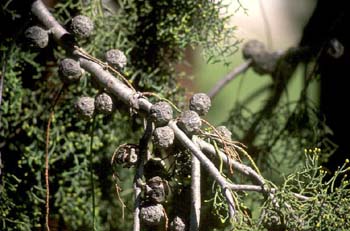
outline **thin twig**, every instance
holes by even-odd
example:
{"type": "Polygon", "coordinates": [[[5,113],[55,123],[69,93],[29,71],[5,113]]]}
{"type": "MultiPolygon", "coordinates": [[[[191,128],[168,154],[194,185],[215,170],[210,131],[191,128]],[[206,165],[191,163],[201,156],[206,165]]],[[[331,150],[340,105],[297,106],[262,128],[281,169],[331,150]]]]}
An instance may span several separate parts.
{"type": "Polygon", "coordinates": [[[252,62],[251,60],[247,60],[239,66],[237,67],[229,73],[223,78],[219,80],[213,88],[209,91],[207,95],[211,98],[213,98],[218,94],[221,89],[236,77],[241,74],[245,72],[250,66],[252,62]]]}
{"type": "MultiPolygon", "coordinates": [[[[141,187],[137,185],[137,179],[135,176],[134,185],[134,193],[135,197],[134,208],[134,212],[133,217],[134,215],[133,224],[133,231],[140,231],[141,229],[140,215],[141,197],[141,187]]],[[[138,168],[137,170],[139,173],[143,172],[143,169],[138,168]]]]}
{"type": "Polygon", "coordinates": [[[49,215],[50,211],[49,200],[50,195],[49,178],[49,152],[50,132],[50,128],[52,119],[54,115],[54,109],[65,87],[64,83],[63,85],[55,97],[54,100],[49,109],[50,112],[47,124],[45,142],[45,176],[46,196],[46,205],[45,203],[46,208],[45,219],[46,227],[47,231],[50,231],[49,222],[49,215]]]}
{"type": "MultiPolygon", "coordinates": [[[[3,87],[3,83],[5,75],[6,67],[5,63],[2,63],[2,71],[0,73],[0,119],[1,117],[1,107],[2,97],[3,87]]],[[[1,182],[2,167],[2,161],[1,150],[0,153],[0,184],[2,181],[1,182]]],[[[0,122],[0,129],[1,127],[1,120],[0,122]]]]}
{"type": "Polygon", "coordinates": [[[230,218],[231,220],[235,220],[236,219],[235,214],[236,216],[236,209],[233,197],[231,191],[227,188],[223,188],[223,193],[226,198],[226,199],[228,203],[229,212],[230,218]]]}
{"type": "MultiPolygon", "coordinates": [[[[1,63],[0,80],[0,119],[1,117],[1,106],[3,94],[3,86],[4,84],[6,71],[8,59],[7,61],[7,54],[11,53],[12,52],[14,47],[14,43],[13,42],[7,52],[3,52],[1,59],[1,63]]],[[[0,122],[0,129],[2,125],[1,124],[1,119],[0,122]]]]}
{"type": "Polygon", "coordinates": [[[201,175],[200,166],[200,162],[195,155],[192,154],[191,169],[191,205],[190,226],[190,231],[198,231],[199,229],[200,219],[201,199],[200,185],[201,175]]]}
{"type": "Polygon", "coordinates": [[[50,210],[49,201],[50,192],[49,183],[49,140],[50,134],[49,136],[50,130],[51,120],[52,120],[54,113],[54,111],[51,111],[49,117],[47,125],[46,133],[45,150],[45,176],[46,194],[46,210],[45,219],[46,227],[47,231],[50,231],[49,222],[49,214],[50,210]]]}
{"type": "MultiPolygon", "coordinates": [[[[236,184],[231,184],[227,187],[229,188],[233,191],[249,191],[262,192],[266,192],[267,190],[263,187],[259,185],[254,185],[236,184]]],[[[298,193],[292,193],[297,199],[305,201],[310,199],[309,197],[302,195],[298,193]]],[[[273,194],[277,192],[277,189],[275,188],[273,188],[269,190],[273,194]]]]}
{"type": "MultiPolygon", "coordinates": [[[[2,166],[3,168],[2,163],[2,154],[0,150],[0,185],[2,182],[2,177],[1,179],[2,171],[2,166]]],[[[0,192],[1,194],[1,190],[0,192]]]]}
{"type": "MultiPolygon", "coordinates": [[[[4,57],[2,65],[2,69],[0,73],[0,117],[1,115],[1,105],[2,99],[3,85],[6,69],[6,64],[5,66],[4,60],[6,60],[4,57]]],[[[2,166],[2,161],[1,150],[0,152],[0,177],[1,177],[2,171],[1,172],[2,166]]],[[[1,121],[0,123],[0,128],[1,126],[1,121]]],[[[1,178],[0,179],[0,184],[1,182],[1,178]]]]}
{"type": "Polygon", "coordinates": [[[92,227],[94,231],[95,229],[95,191],[94,182],[93,163],[93,143],[94,133],[93,135],[95,124],[95,120],[96,116],[93,116],[93,119],[91,124],[90,139],[90,152],[89,156],[90,160],[90,180],[92,192],[92,202],[91,200],[92,206],[92,227]]]}
{"type": "MultiPolygon", "coordinates": [[[[1,106],[3,90],[3,85],[5,76],[6,68],[6,63],[5,65],[6,57],[4,52],[2,59],[2,68],[0,72],[0,119],[1,117],[1,106]]],[[[2,171],[2,154],[0,150],[0,185],[2,182],[2,177],[1,179],[2,171]]],[[[1,119],[0,122],[0,129],[2,125],[1,124],[1,119]]]]}
{"type": "Polygon", "coordinates": [[[151,121],[147,119],[146,127],[143,135],[139,142],[139,154],[137,163],[136,167],[136,171],[134,179],[134,191],[135,195],[134,214],[134,218],[133,231],[140,231],[140,219],[139,214],[140,216],[141,198],[141,194],[142,190],[140,184],[139,186],[139,182],[143,180],[142,179],[144,172],[144,162],[147,155],[148,147],[148,143],[152,134],[153,126],[151,121]]]}
{"type": "Polygon", "coordinates": [[[141,187],[138,185],[137,180],[142,177],[140,177],[139,174],[143,174],[143,164],[137,168],[137,174],[135,175],[134,184],[134,193],[135,197],[134,208],[134,212],[133,217],[134,215],[133,224],[133,231],[140,231],[141,229],[140,215],[141,199],[141,191],[142,193],[141,187]]]}
{"type": "Polygon", "coordinates": [[[114,173],[112,176],[112,177],[115,182],[115,188],[118,200],[120,203],[122,207],[122,217],[123,221],[125,217],[125,210],[126,206],[121,197],[120,193],[122,190],[117,183],[117,177],[114,173]]]}
{"type": "Polygon", "coordinates": [[[5,63],[2,63],[2,69],[0,73],[0,110],[1,108],[2,97],[3,89],[3,84],[5,76],[6,68],[6,67],[5,63]]]}
{"type": "Polygon", "coordinates": [[[164,225],[164,231],[167,231],[168,229],[169,223],[169,219],[166,211],[164,207],[163,208],[163,212],[165,220],[164,225]]]}

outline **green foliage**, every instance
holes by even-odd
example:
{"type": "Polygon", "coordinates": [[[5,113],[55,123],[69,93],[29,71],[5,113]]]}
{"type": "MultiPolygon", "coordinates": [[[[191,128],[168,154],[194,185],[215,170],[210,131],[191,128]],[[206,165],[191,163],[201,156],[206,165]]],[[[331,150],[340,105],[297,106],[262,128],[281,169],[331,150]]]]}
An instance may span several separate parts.
{"type": "MultiPolygon", "coordinates": [[[[350,192],[349,183],[347,179],[350,168],[348,159],[333,175],[328,175],[326,171],[319,166],[320,148],[305,150],[304,165],[285,177],[283,183],[277,187],[280,188],[274,193],[272,197],[266,195],[266,198],[258,197],[260,205],[260,215],[256,217],[249,215],[251,207],[249,205],[250,197],[256,197],[256,193],[241,193],[235,194],[240,202],[237,211],[236,220],[232,222],[230,227],[226,226],[226,230],[253,231],[257,230],[261,231],[268,230],[292,230],[296,231],[317,230],[323,231],[334,230],[349,230],[349,211],[350,206],[349,196],[350,192]],[[308,199],[299,199],[294,193],[299,193],[308,199]]],[[[215,206],[221,206],[218,202],[215,206]]]]}
{"type": "MultiPolygon", "coordinates": [[[[43,70],[45,66],[40,60],[30,61],[38,58],[38,54],[14,48],[9,55],[5,77],[4,99],[2,107],[1,122],[2,157],[4,165],[1,190],[2,230],[31,230],[35,227],[40,227],[43,222],[45,202],[44,167],[45,134],[49,111],[52,102],[62,85],[57,75],[56,68],[43,70]],[[33,70],[31,74],[27,73],[29,69],[33,70]]],[[[96,93],[87,81],[82,81],[79,86],[65,88],[55,112],[50,135],[50,165],[51,207],[52,221],[63,219],[65,224],[74,230],[91,226],[91,188],[89,162],[88,158],[90,137],[89,130],[91,123],[79,120],[72,106],[77,95],[92,95],[96,93]]],[[[110,156],[115,145],[124,140],[135,138],[123,132],[130,129],[127,116],[118,113],[107,118],[97,117],[96,122],[97,129],[94,134],[93,152],[97,154],[94,160],[99,169],[104,165],[108,165],[110,156]]],[[[110,178],[112,170],[101,173],[96,171],[95,178],[98,184],[95,191],[96,203],[103,203],[103,200],[112,201],[116,205],[110,209],[117,211],[118,207],[112,189],[108,195],[103,195],[100,186],[100,181],[107,187],[113,188],[113,184],[110,178]]]]}
{"type": "Polygon", "coordinates": [[[304,168],[286,177],[280,191],[275,194],[277,202],[281,208],[276,208],[273,201],[269,200],[265,203],[263,215],[261,218],[262,222],[268,227],[279,227],[287,230],[350,230],[350,225],[349,220],[350,204],[349,197],[350,193],[349,182],[346,178],[350,169],[348,161],[335,172],[333,176],[327,175],[327,172],[320,167],[318,162],[320,149],[309,150],[311,151],[306,150],[306,164],[304,168]],[[310,198],[306,201],[304,201],[296,198],[291,192],[298,192],[310,198]]]}

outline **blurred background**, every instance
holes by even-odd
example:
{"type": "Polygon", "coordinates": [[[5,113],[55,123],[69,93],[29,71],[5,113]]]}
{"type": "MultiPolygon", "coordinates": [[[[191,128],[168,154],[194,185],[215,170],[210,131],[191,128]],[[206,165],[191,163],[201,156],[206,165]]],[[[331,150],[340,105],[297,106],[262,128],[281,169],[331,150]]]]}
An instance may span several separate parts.
{"type": "MultiPolygon", "coordinates": [[[[225,75],[244,62],[241,52],[241,46],[248,40],[255,39],[264,43],[269,50],[274,51],[283,51],[291,47],[297,46],[300,41],[304,27],[308,21],[312,14],[316,4],[317,0],[297,0],[293,1],[285,0],[252,0],[240,2],[244,8],[240,8],[239,3],[235,1],[226,1],[229,5],[229,12],[223,12],[233,15],[230,26],[236,26],[236,39],[243,41],[239,45],[239,50],[233,55],[228,66],[222,63],[208,64],[199,54],[196,59],[196,65],[194,85],[195,91],[202,92],[208,92],[218,80],[224,77],[225,75]]],[[[214,123],[220,123],[226,120],[228,113],[234,106],[236,102],[244,103],[244,105],[254,111],[258,110],[266,99],[268,91],[267,87],[272,81],[270,76],[259,76],[250,69],[246,73],[239,76],[225,87],[215,98],[213,102],[213,106],[209,113],[208,120],[214,123]],[[266,89],[255,97],[252,96],[258,89],[265,88],[266,89]]],[[[288,94],[289,100],[293,101],[298,98],[301,90],[303,81],[302,71],[299,67],[288,88],[288,94]]],[[[319,86],[316,85],[311,88],[310,96],[316,103],[319,99],[319,86]]]]}

